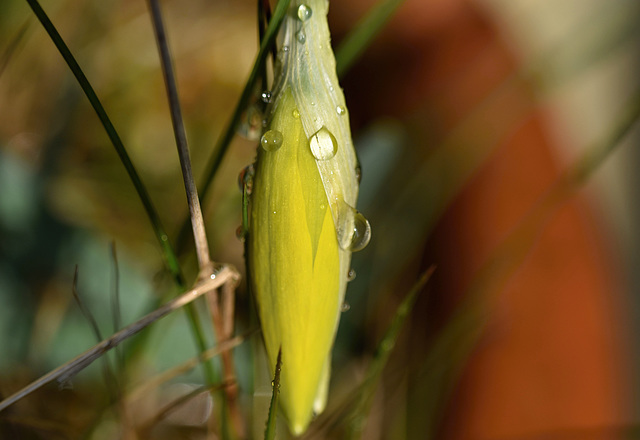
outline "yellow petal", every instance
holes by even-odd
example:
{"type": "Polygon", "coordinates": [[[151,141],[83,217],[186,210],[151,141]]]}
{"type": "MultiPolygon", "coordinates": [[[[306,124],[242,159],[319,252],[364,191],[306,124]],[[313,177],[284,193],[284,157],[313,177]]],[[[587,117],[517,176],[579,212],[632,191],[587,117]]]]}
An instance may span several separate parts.
{"type": "Polygon", "coordinates": [[[326,364],[328,360],[337,325],[341,301],[340,294],[340,250],[331,212],[319,172],[300,119],[294,116],[296,106],[290,90],[285,90],[279,99],[268,129],[282,134],[282,144],[272,152],[260,148],[254,180],[249,233],[249,259],[262,328],[270,363],[274,368],[279,347],[282,349],[281,406],[294,434],[301,434],[308,426],[319,394],[324,395],[325,389],[320,389],[326,364]]]}

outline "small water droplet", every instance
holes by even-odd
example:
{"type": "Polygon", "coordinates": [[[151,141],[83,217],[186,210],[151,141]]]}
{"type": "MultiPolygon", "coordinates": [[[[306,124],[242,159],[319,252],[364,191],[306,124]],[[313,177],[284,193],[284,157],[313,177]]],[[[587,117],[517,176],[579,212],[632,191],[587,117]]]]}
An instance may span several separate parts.
{"type": "Polygon", "coordinates": [[[271,384],[272,388],[275,387],[275,381],[273,380],[272,379],[271,384]]]}
{"type": "Polygon", "coordinates": [[[162,236],[160,237],[163,242],[167,242],[168,240],[168,236],[166,234],[162,234],[162,236]]]}
{"type": "Polygon", "coordinates": [[[271,213],[276,214],[276,211],[274,211],[271,213]]]}
{"type": "Polygon", "coordinates": [[[316,104],[315,101],[312,101],[311,104],[313,106],[317,105],[316,104]]]}
{"type": "Polygon", "coordinates": [[[300,29],[296,34],[296,38],[298,42],[302,44],[305,43],[306,39],[306,35],[304,31],[304,30],[300,29]]]}
{"type": "Polygon", "coordinates": [[[347,276],[347,281],[349,282],[353,281],[356,277],[356,271],[352,268],[350,269],[349,270],[347,276]]]}
{"type": "Polygon", "coordinates": [[[235,233],[237,239],[241,241],[244,241],[245,237],[244,230],[242,226],[243,225],[239,225],[236,230],[235,233]]]}
{"type": "Polygon", "coordinates": [[[260,138],[263,116],[257,105],[252,105],[244,112],[237,130],[239,134],[249,140],[256,140],[260,138]]]}
{"type": "Polygon", "coordinates": [[[286,46],[283,46],[282,50],[283,52],[287,52],[289,51],[289,47],[285,45],[286,46]]]}
{"type": "Polygon", "coordinates": [[[294,118],[296,118],[296,119],[300,118],[300,114],[298,110],[296,109],[294,109],[292,113],[294,118]]]}
{"type": "Polygon", "coordinates": [[[216,274],[211,274],[210,277],[210,279],[214,280],[216,278],[216,274]]]}
{"type": "Polygon", "coordinates": [[[350,305],[347,301],[343,302],[341,306],[340,311],[344,313],[350,309],[350,305]]]}
{"type": "Polygon", "coordinates": [[[270,91],[265,91],[261,93],[261,98],[262,102],[266,103],[270,103],[271,101],[272,96],[270,91]]]}
{"type": "Polygon", "coordinates": [[[298,7],[297,13],[298,17],[301,21],[305,21],[309,19],[312,15],[312,9],[304,4],[303,4],[298,7]]]}
{"type": "Polygon", "coordinates": [[[245,190],[247,194],[251,194],[252,190],[253,182],[253,177],[255,173],[255,169],[253,164],[250,164],[241,171],[238,176],[238,185],[241,192],[245,190]]]}
{"type": "Polygon", "coordinates": [[[261,138],[260,143],[261,146],[265,151],[270,152],[278,150],[282,146],[283,142],[283,136],[281,132],[276,130],[269,130],[265,132],[261,138]]]}
{"type": "Polygon", "coordinates": [[[310,138],[310,148],[313,155],[317,160],[327,160],[333,158],[337,152],[338,146],[335,136],[324,126],[310,138]]]}
{"type": "Polygon", "coordinates": [[[336,113],[341,116],[345,114],[346,112],[346,110],[344,106],[338,105],[336,108],[336,113]]]}
{"type": "Polygon", "coordinates": [[[362,173],[360,164],[357,164],[355,170],[356,177],[358,184],[360,184],[362,176],[362,173]]]}

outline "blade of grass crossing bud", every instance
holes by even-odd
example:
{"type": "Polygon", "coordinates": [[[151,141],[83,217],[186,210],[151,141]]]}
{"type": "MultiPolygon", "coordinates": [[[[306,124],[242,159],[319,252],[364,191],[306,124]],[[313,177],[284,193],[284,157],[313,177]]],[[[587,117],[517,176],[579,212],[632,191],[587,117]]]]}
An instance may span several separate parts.
{"type": "Polygon", "coordinates": [[[241,118],[241,114],[248,105],[251,98],[256,81],[259,77],[260,73],[277,35],[280,26],[285,16],[291,0],[279,0],[273,12],[273,15],[267,27],[251,72],[229,122],[218,142],[208,162],[204,176],[201,192],[201,198],[205,197],[234,135],[241,118]]]}
{"type": "MultiPolygon", "coordinates": [[[[268,25],[250,74],[232,115],[227,125],[224,129],[206,165],[200,191],[200,199],[205,200],[212,183],[239,125],[243,111],[248,107],[257,81],[261,78],[261,71],[271,48],[275,42],[276,37],[291,0],[279,0],[275,8],[271,19],[268,25]]],[[[180,229],[177,240],[177,248],[180,253],[186,245],[189,229],[189,222],[186,218],[180,229]]]]}
{"type": "Polygon", "coordinates": [[[359,21],[348,35],[344,39],[336,51],[336,58],[338,75],[343,76],[357,60],[371,43],[374,38],[381,30],[404,0],[381,0],[359,21]]]}
{"type": "Polygon", "coordinates": [[[276,426],[278,402],[278,398],[280,391],[280,378],[282,363],[282,350],[280,349],[278,353],[272,385],[272,394],[265,430],[265,434],[264,436],[265,440],[274,440],[276,433],[276,426]]]}
{"type": "Polygon", "coordinates": [[[355,440],[361,438],[377,387],[385,366],[390,357],[395,346],[400,333],[407,319],[411,312],[419,294],[425,286],[435,269],[432,265],[420,278],[414,285],[398,307],[391,323],[377,348],[375,356],[367,371],[360,393],[360,397],[350,416],[350,428],[348,438],[355,440]]]}

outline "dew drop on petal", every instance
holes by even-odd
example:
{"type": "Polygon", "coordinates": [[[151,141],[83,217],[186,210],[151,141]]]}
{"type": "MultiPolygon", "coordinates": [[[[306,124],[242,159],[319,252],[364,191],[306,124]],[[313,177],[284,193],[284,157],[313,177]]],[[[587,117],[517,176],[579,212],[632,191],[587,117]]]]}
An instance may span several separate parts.
{"type": "Polygon", "coordinates": [[[263,149],[268,152],[276,151],[282,146],[283,140],[283,136],[281,132],[276,130],[269,130],[264,133],[260,140],[260,144],[263,149]]]}
{"type": "Polygon", "coordinates": [[[300,114],[298,110],[296,109],[294,109],[292,113],[293,117],[297,119],[301,118],[300,117],[300,114]]]}
{"type": "Polygon", "coordinates": [[[333,158],[337,152],[338,146],[335,136],[324,126],[311,137],[309,142],[311,151],[314,157],[318,160],[327,160],[333,158]]]}
{"type": "Polygon", "coordinates": [[[306,39],[306,35],[304,31],[302,29],[296,33],[296,39],[297,39],[299,43],[305,43],[306,39]]]}
{"type": "Polygon", "coordinates": [[[352,252],[356,252],[365,248],[369,242],[371,237],[371,227],[367,219],[359,212],[344,202],[341,202],[338,215],[339,217],[338,240],[341,248],[352,252]]]}
{"type": "Polygon", "coordinates": [[[261,128],[263,117],[262,113],[256,105],[252,105],[242,114],[240,123],[238,126],[238,134],[249,140],[256,140],[260,138],[261,128]]]}
{"type": "Polygon", "coordinates": [[[244,230],[242,226],[243,225],[239,225],[236,230],[235,233],[237,239],[244,242],[245,238],[244,230]]]}
{"type": "Polygon", "coordinates": [[[347,301],[343,302],[341,306],[340,311],[344,313],[345,312],[349,310],[351,306],[350,305],[347,301]]]}
{"type": "Polygon", "coordinates": [[[344,106],[338,105],[336,108],[336,113],[341,116],[345,114],[346,112],[346,110],[344,106]]]}
{"type": "Polygon", "coordinates": [[[251,194],[253,183],[253,177],[255,173],[255,169],[253,164],[250,164],[241,171],[238,176],[238,185],[241,192],[245,190],[247,194],[251,194]]]}
{"type": "Polygon", "coordinates": [[[312,9],[306,5],[303,4],[298,7],[297,12],[298,17],[301,21],[305,21],[309,19],[312,15],[312,9]]]}
{"type": "Polygon", "coordinates": [[[371,236],[371,227],[367,219],[360,213],[356,212],[354,219],[353,235],[351,242],[350,249],[353,253],[361,250],[365,248],[368,244],[370,240],[371,236]]]}
{"type": "Polygon", "coordinates": [[[352,281],[356,278],[356,271],[352,268],[350,269],[349,270],[347,276],[347,282],[351,282],[352,281]]]}
{"type": "Polygon", "coordinates": [[[270,103],[271,101],[272,96],[270,91],[265,91],[261,93],[261,98],[262,102],[266,103],[270,103]]]}

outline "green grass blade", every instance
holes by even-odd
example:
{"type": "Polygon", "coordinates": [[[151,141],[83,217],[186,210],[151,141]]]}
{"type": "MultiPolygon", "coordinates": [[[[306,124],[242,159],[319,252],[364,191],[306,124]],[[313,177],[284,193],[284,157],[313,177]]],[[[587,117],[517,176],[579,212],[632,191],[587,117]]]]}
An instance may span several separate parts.
{"type": "Polygon", "coordinates": [[[180,286],[184,286],[184,279],[175,253],[169,242],[168,237],[148,193],[135,168],[119,136],[93,88],[66,44],[49,18],[37,0],[27,0],[27,2],[43,26],[63,58],[69,67],[96,113],[124,166],[136,190],[151,223],[155,234],[160,244],[165,261],[171,273],[180,286]]]}
{"type": "MultiPolygon", "coordinates": [[[[274,42],[291,0],[279,0],[276,6],[262,41],[251,72],[229,122],[223,131],[208,161],[204,173],[200,193],[200,198],[205,199],[217,172],[239,125],[242,113],[247,107],[252,96],[257,80],[261,78],[261,72],[265,63],[270,50],[274,42]]],[[[180,230],[177,241],[177,246],[179,250],[184,248],[188,235],[188,221],[185,219],[180,230]]]]}
{"type": "Polygon", "coordinates": [[[272,396],[270,404],[268,416],[265,429],[265,440],[274,440],[276,433],[277,408],[280,385],[280,375],[282,363],[281,354],[281,349],[278,354],[277,359],[274,376],[272,383],[272,396]]]}
{"type": "MultiPolygon", "coordinates": [[[[37,0],[26,0],[38,19],[41,23],[77,80],[80,86],[96,112],[127,172],[138,194],[153,228],[155,234],[160,244],[165,261],[170,272],[181,291],[186,290],[186,283],[177,258],[151,199],[130,158],[117,132],[95,92],[70,50],[37,0]]],[[[202,352],[206,349],[206,343],[200,320],[191,303],[186,309],[198,349],[202,352]]],[[[214,383],[216,378],[212,368],[205,367],[205,375],[209,383],[214,383]]]]}
{"type": "Polygon", "coordinates": [[[425,272],[414,285],[398,307],[394,317],[386,332],[377,348],[375,356],[367,371],[364,382],[361,387],[359,399],[350,416],[350,422],[348,438],[353,439],[357,439],[361,438],[372,403],[374,395],[386,364],[389,359],[394,348],[400,333],[417,299],[418,295],[422,290],[435,270],[432,266],[425,272]]]}
{"type": "Polygon", "coordinates": [[[15,36],[11,40],[8,45],[5,49],[0,56],[0,78],[8,65],[9,62],[26,35],[30,25],[30,21],[28,19],[20,28],[15,36]]]}
{"type": "Polygon", "coordinates": [[[404,0],[381,0],[378,4],[371,9],[355,26],[353,29],[341,43],[335,52],[337,68],[337,72],[339,77],[343,76],[357,60],[388,21],[404,0]]]}
{"type": "Polygon", "coordinates": [[[247,106],[254,90],[254,86],[271,48],[274,43],[281,23],[285,15],[291,0],[279,0],[273,12],[272,18],[265,32],[265,35],[262,41],[251,72],[242,93],[229,122],[218,142],[211,157],[208,162],[204,176],[201,192],[201,198],[205,197],[216,174],[238,126],[243,111],[247,106]]]}

